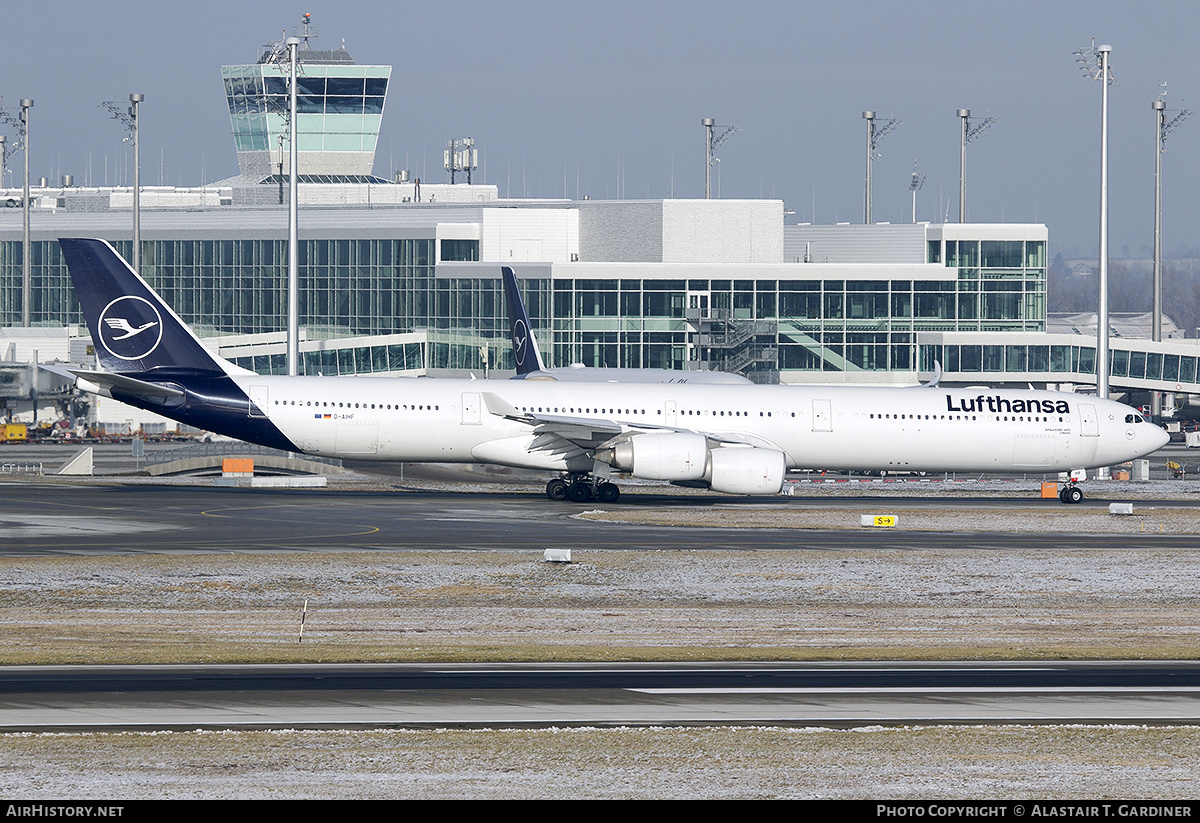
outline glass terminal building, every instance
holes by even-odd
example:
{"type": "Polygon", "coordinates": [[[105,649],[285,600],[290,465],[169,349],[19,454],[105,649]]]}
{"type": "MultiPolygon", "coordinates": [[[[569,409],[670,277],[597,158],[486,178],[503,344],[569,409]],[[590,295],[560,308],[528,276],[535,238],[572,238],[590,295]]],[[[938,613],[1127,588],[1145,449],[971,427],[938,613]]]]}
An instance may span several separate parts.
{"type": "MultiPolygon", "coordinates": [[[[837,253],[836,263],[724,262],[720,241],[693,254],[695,261],[632,260],[619,239],[633,232],[646,206],[669,212],[704,211],[709,223],[768,222],[757,214],[775,212],[773,246],[783,246],[782,204],[777,201],[669,201],[596,203],[407,208],[393,210],[306,209],[301,250],[301,320],[309,339],[422,334],[425,352],[418,358],[411,340],[404,354],[372,352],[368,371],[403,369],[482,369],[479,346],[493,346],[491,366],[507,367],[505,310],[498,276],[500,263],[516,269],[542,346],[556,364],[686,369],[713,368],[744,372],[764,381],[810,380],[813,372],[880,378],[897,371],[907,381],[918,368],[917,335],[923,331],[1043,331],[1045,322],[1045,228],[971,226],[974,236],[1019,228],[1030,240],[943,240],[942,233],[966,227],[903,226],[919,255],[902,264],[853,261],[845,239],[814,245],[837,253]],[[599,261],[584,260],[589,243],[599,261]]],[[[200,213],[147,212],[143,218],[143,274],[185,320],[209,335],[269,335],[279,331],[286,303],[286,229],[271,211],[219,207],[200,213]]],[[[37,237],[33,245],[34,290],[31,311],[34,325],[77,324],[82,321],[54,238],[37,237]]],[[[38,213],[39,234],[89,233],[112,238],[119,252],[130,254],[123,217],[115,214],[84,214],[38,213]]],[[[21,242],[0,238],[0,325],[20,323],[21,242]]],[[[256,370],[282,370],[282,352],[249,355],[256,370]]],[[[333,371],[313,350],[304,370],[333,371]]]]}

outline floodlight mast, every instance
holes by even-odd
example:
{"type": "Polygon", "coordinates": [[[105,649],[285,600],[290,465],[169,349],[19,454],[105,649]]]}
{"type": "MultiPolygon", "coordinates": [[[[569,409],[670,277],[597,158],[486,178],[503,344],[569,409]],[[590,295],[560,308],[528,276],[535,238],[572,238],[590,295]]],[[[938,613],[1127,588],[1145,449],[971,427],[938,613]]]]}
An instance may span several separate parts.
{"type": "MultiPolygon", "coordinates": [[[[1165,101],[1161,97],[1152,102],[1152,109],[1155,113],[1156,125],[1155,178],[1153,290],[1152,327],[1152,341],[1161,342],[1162,338],[1163,278],[1161,240],[1161,195],[1162,155],[1166,152],[1165,141],[1168,134],[1193,112],[1186,110],[1179,110],[1175,117],[1168,123],[1166,119],[1167,111],[1165,101]]],[[[1154,390],[1151,394],[1151,415],[1156,422],[1162,418],[1162,393],[1154,390]]]]}
{"type": "Polygon", "coordinates": [[[965,192],[965,158],[966,146],[990,127],[995,121],[994,117],[987,117],[973,129],[970,125],[970,109],[957,109],[957,116],[961,119],[960,144],[960,162],[959,223],[966,223],[965,192]]]}
{"type": "Polygon", "coordinates": [[[23,195],[23,268],[22,291],[22,327],[31,327],[31,250],[30,227],[30,186],[29,153],[29,110],[34,104],[34,99],[20,99],[20,139],[23,150],[24,172],[23,195]]]}
{"type": "Polygon", "coordinates": [[[22,327],[31,327],[31,250],[30,227],[30,186],[29,153],[29,110],[34,104],[34,99],[20,99],[21,142],[23,146],[24,173],[23,196],[23,270],[22,293],[22,327]]]}
{"type": "Polygon", "coordinates": [[[927,175],[919,170],[916,159],[914,165],[910,185],[910,191],[912,199],[912,223],[916,224],[916,197],[917,193],[924,185],[927,175]]]}
{"type": "Polygon", "coordinates": [[[872,224],[872,160],[882,156],[877,153],[878,140],[901,124],[901,120],[889,119],[880,129],[876,129],[875,120],[876,112],[872,110],[863,111],[862,117],[867,121],[866,173],[864,202],[864,224],[868,225],[872,224]]]}
{"type": "MultiPolygon", "coordinates": [[[[297,123],[297,73],[299,38],[291,37],[286,40],[290,70],[289,95],[289,229],[287,335],[287,373],[291,376],[298,376],[299,348],[298,344],[299,328],[299,318],[298,233],[298,168],[297,123]]],[[[305,14],[306,29],[309,21],[309,15],[305,14]]]]}
{"type": "Polygon", "coordinates": [[[13,150],[22,151],[24,156],[24,174],[22,211],[23,223],[22,257],[23,261],[22,294],[22,325],[28,328],[31,324],[30,306],[31,296],[31,250],[30,227],[30,183],[29,160],[29,110],[34,104],[33,99],[21,99],[19,116],[14,115],[0,107],[0,119],[16,128],[18,140],[13,150]]]}
{"type": "MultiPolygon", "coordinates": [[[[299,354],[298,189],[297,94],[298,75],[302,69],[298,53],[302,35],[307,50],[310,38],[317,37],[315,29],[310,28],[311,15],[306,13],[303,20],[304,30],[301,36],[288,37],[268,44],[269,51],[262,61],[282,68],[286,62],[289,80],[288,104],[285,112],[279,112],[287,118],[289,146],[288,190],[289,194],[288,223],[287,335],[286,354],[287,374],[291,376],[299,375],[299,354]]],[[[280,149],[281,176],[283,161],[281,144],[280,149]]]]}
{"type": "Polygon", "coordinates": [[[1096,47],[1093,39],[1093,45],[1086,49],[1079,49],[1075,53],[1086,77],[1102,82],[1100,176],[1101,174],[1098,291],[1097,354],[1096,362],[1097,394],[1101,399],[1107,399],[1109,392],[1109,344],[1108,267],[1108,86],[1114,83],[1109,66],[1110,44],[1096,47]]]}
{"type": "Polygon", "coordinates": [[[132,121],[132,129],[131,133],[134,152],[134,180],[132,209],[133,213],[133,246],[132,265],[135,271],[140,274],[141,243],[140,236],[140,151],[139,128],[139,105],[144,99],[144,95],[139,93],[129,94],[130,105],[129,110],[132,121]]]}
{"type": "Polygon", "coordinates": [[[711,168],[721,161],[715,155],[715,148],[740,128],[736,126],[726,126],[724,131],[718,136],[714,137],[715,120],[711,118],[702,118],[702,124],[706,130],[706,154],[705,177],[705,199],[711,199],[711,168]]]}
{"type": "Polygon", "coordinates": [[[703,118],[702,123],[706,131],[706,137],[705,141],[706,149],[705,172],[705,199],[711,199],[711,169],[713,161],[712,153],[713,139],[713,130],[715,122],[715,118],[703,118]]]}
{"type": "Polygon", "coordinates": [[[140,168],[139,105],[144,99],[144,94],[132,93],[129,97],[130,104],[127,108],[122,104],[115,101],[104,101],[101,105],[108,109],[114,119],[124,124],[128,132],[123,141],[130,144],[134,151],[134,178],[132,192],[132,224],[133,236],[131,262],[132,268],[140,274],[140,258],[141,254],[140,233],[140,168]]]}

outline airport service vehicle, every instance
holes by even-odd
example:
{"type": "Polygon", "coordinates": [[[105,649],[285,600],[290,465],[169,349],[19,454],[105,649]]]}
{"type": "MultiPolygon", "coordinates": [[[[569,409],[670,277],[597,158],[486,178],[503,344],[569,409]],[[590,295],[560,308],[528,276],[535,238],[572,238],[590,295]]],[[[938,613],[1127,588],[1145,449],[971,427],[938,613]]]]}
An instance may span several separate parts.
{"type": "Polygon", "coordinates": [[[587,367],[582,364],[573,364],[566,368],[546,368],[540,354],[529,317],[519,291],[513,269],[504,265],[501,271],[508,315],[513,355],[517,373],[513,379],[544,380],[570,382],[677,383],[735,385],[752,385],[751,381],[740,375],[717,371],[686,371],[650,368],[627,368],[587,367]]]}
{"type": "MultiPolygon", "coordinates": [[[[262,445],[311,455],[382,461],[488,463],[556,472],[545,490],[552,499],[617,501],[620,491],[609,478],[613,471],[736,495],[779,494],[789,469],[816,467],[857,471],[1058,472],[1114,465],[1150,454],[1168,442],[1168,435],[1131,408],[1109,400],[1066,393],[1029,390],[744,385],[729,385],[257,375],[213,355],[149,286],[103,239],[59,240],[103,370],[68,370],[78,386],[207,430],[262,445]]],[[[1074,482],[1064,487],[1063,502],[1079,502],[1083,493],[1074,482]]]]}
{"type": "Polygon", "coordinates": [[[0,425],[0,442],[25,442],[27,439],[27,425],[19,423],[4,423],[0,425]]]}

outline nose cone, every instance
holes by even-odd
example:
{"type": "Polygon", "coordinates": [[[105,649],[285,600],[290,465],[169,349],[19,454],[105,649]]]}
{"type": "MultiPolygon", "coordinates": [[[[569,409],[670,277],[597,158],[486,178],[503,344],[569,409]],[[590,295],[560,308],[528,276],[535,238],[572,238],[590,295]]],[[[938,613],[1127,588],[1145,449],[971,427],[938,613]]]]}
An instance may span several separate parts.
{"type": "Polygon", "coordinates": [[[1156,426],[1157,435],[1152,441],[1157,443],[1149,453],[1151,453],[1166,446],[1170,441],[1170,435],[1167,431],[1156,426]]]}
{"type": "Polygon", "coordinates": [[[1170,434],[1164,429],[1148,422],[1144,422],[1125,427],[1125,433],[1127,450],[1133,454],[1125,460],[1145,457],[1157,451],[1167,445],[1170,441],[1170,434]]]}

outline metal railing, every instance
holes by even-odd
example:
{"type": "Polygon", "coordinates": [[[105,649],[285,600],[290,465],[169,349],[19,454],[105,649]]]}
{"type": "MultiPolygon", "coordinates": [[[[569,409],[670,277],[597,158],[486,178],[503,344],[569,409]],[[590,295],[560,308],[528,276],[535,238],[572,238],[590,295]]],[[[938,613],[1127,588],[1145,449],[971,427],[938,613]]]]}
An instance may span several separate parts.
{"type": "Polygon", "coordinates": [[[261,455],[278,457],[284,459],[291,458],[317,462],[337,467],[342,467],[342,461],[338,459],[310,456],[238,441],[194,445],[158,451],[147,451],[145,455],[145,465],[155,465],[180,460],[208,457],[243,456],[261,455]]]}
{"type": "Polygon", "coordinates": [[[0,473],[10,474],[17,473],[24,473],[40,475],[44,475],[44,470],[43,463],[39,462],[7,462],[5,463],[0,463],[0,473]]]}

